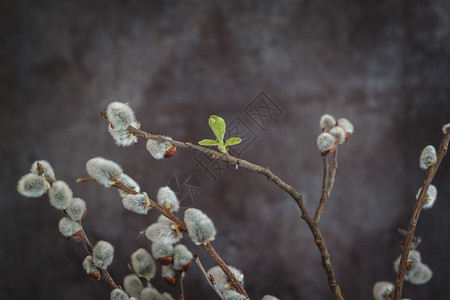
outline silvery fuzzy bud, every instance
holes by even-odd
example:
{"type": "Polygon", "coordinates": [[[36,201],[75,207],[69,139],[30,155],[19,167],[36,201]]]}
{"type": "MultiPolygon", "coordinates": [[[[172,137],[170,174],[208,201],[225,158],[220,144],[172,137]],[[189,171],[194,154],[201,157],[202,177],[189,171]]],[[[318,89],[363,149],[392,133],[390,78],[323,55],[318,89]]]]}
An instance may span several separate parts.
{"type": "Polygon", "coordinates": [[[208,216],[198,209],[191,208],[186,210],[184,215],[184,219],[188,233],[192,241],[197,245],[204,244],[215,239],[216,230],[212,221],[208,216]]]}
{"type": "Polygon", "coordinates": [[[347,135],[348,132],[348,135],[347,140],[349,136],[354,133],[354,128],[353,124],[347,119],[345,118],[341,118],[336,122],[338,123],[338,127],[341,127],[347,135]]]}
{"type": "MultiPolygon", "coordinates": [[[[176,275],[175,270],[174,270],[172,265],[163,265],[161,269],[161,274],[163,278],[169,285],[174,286],[175,286],[176,282],[176,275]]],[[[183,275],[181,276],[184,276],[184,272],[183,275]]]]}
{"type": "Polygon", "coordinates": [[[99,241],[95,246],[93,249],[92,258],[93,256],[93,262],[95,266],[102,269],[106,269],[111,263],[113,260],[114,254],[114,250],[113,246],[109,243],[105,241],[99,241]]]}
{"type": "Polygon", "coordinates": [[[174,247],[173,264],[173,268],[176,270],[180,270],[184,272],[188,271],[191,265],[192,261],[193,255],[184,245],[180,244],[179,244],[174,247]]]}
{"type": "Polygon", "coordinates": [[[270,295],[266,295],[260,300],[280,300],[280,299],[275,297],[275,296],[270,295]]]}
{"type": "Polygon", "coordinates": [[[115,128],[120,129],[126,129],[131,123],[136,122],[135,115],[133,111],[127,103],[117,102],[112,102],[107,106],[106,113],[107,117],[109,121],[115,128]]]}
{"type": "Polygon", "coordinates": [[[346,140],[346,134],[344,130],[340,127],[334,127],[328,132],[332,135],[338,140],[339,144],[343,144],[346,140]]]}
{"type": "Polygon", "coordinates": [[[137,275],[133,274],[128,274],[130,275],[125,276],[123,282],[124,290],[132,297],[139,299],[141,292],[142,291],[144,287],[142,282],[137,275]]]}
{"type": "Polygon", "coordinates": [[[162,294],[159,293],[159,291],[152,287],[145,287],[141,292],[140,296],[140,300],[163,300],[165,299],[162,294]]]}
{"type": "Polygon", "coordinates": [[[446,123],[448,124],[443,125],[442,130],[444,134],[444,135],[448,133],[450,130],[450,123],[446,123]]]}
{"type": "Polygon", "coordinates": [[[82,227],[78,222],[74,221],[67,217],[63,217],[59,222],[59,230],[62,235],[70,239],[75,239],[73,240],[78,241],[82,236],[82,227]]]}
{"type": "MultiPolygon", "coordinates": [[[[428,209],[432,207],[434,204],[437,198],[437,188],[433,185],[431,183],[426,193],[425,199],[425,203],[423,206],[424,209],[428,209]]],[[[416,199],[418,199],[419,196],[422,188],[420,188],[417,193],[416,195],[416,199]]]]}
{"type": "Polygon", "coordinates": [[[141,248],[137,250],[131,255],[131,263],[135,274],[146,279],[148,281],[152,278],[154,277],[156,271],[156,267],[152,257],[151,256],[145,249],[141,248]]]}
{"type": "Polygon", "coordinates": [[[182,235],[180,231],[178,230],[178,226],[172,222],[156,222],[148,227],[145,231],[146,237],[154,243],[172,244],[177,243],[181,239],[182,235]]]}
{"type": "MultiPolygon", "coordinates": [[[[409,280],[410,275],[415,273],[418,269],[421,264],[421,256],[419,251],[415,250],[410,250],[408,256],[407,263],[409,267],[407,268],[410,269],[406,272],[405,279],[405,280],[409,280]]],[[[399,267],[401,258],[401,254],[394,262],[394,270],[397,274],[399,267]]]]}
{"type": "MultiPolygon", "coordinates": [[[[173,156],[173,148],[170,147],[174,147],[170,142],[166,141],[157,141],[150,139],[146,142],[146,147],[149,152],[152,156],[154,158],[158,160],[165,158],[168,158],[173,156]],[[165,152],[169,151],[169,153],[165,152]]],[[[167,139],[171,139],[171,138],[167,136],[162,136],[167,139]]]]}
{"type": "Polygon", "coordinates": [[[167,265],[172,263],[173,261],[174,249],[173,245],[169,244],[153,243],[152,246],[152,253],[154,258],[158,260],[158,262],[162,265],[167,265]]]}
{"type": "Polygon", "coordinates": [[[73,198],[73,194],[71,189],[70,188],[64,181],[59,180],[55,182],[54,182],[48,192],[50,204],[57,209],[61,210],[66,209],[69,205],[73,198]]]}
{"type": "Polygon", "coordinates": [[[92,257],[90,255],[86,257],[82,264],[83,268],[89,277],[90,277],[95,280],[100,280],[101,278],[101,274],[99,269],[94,265],[92,257]]]}
{"type": "Polygon", "coordinates": [[[112,291],[110,294],[110,300],[129,300],[129,298],[125,291],[124,291],[121,289],[117,288],[113,290],[112,291]]]}
{"type": "Polygon", "coordinates": [[[129,194],[125,196],[122,200],[122,202],[125,208],[136,213],[145,215],[151,207],[150,206],[150,201],[146,193],[144,191],[144,193],[133,195],[135,194],[129,194]]]}
{"type": "Polygon", "coordinates": [[[243,295],[233,290],[226,290],[223,294],[225,300],[245,300],[247,299],[246,296],[243,295]]]}
{"type": "Polygon", "coordinates": [[[89,175],[93,178],[100,184],[106,187],[109,187],[119,180],[121,175],[123,172],[122,168],[116,163],[110,160],[107,160],[101,157],[96,157],[89,160],[86,164],[86,168],[89,175]]]}
{"type": "Polygon", "coordinates": [[[87,211],[85,201],[79,198],[73,198],[69,205],[65,210],[67,214],[72,220],[77,221],[81,220],[85,215],[87,211]]]}
{"type": "MultiPolygon", "coordinates": [[[[111,135],[115,141],[117,145],[126,147],[131,145],[137,142],[138,138],[131,132],[127,129],[123,129],[120,127],[116,127],[112,128],[111,126],[108,126],[108,130],[111,135]]],[[[140,127],[140,123],[136,122],[132,122],[128,125],[130,125],[135,128],[139,129],[140,127]]]]}
{"type": "Polygon", "coordinates": [[[329,133],[325,132],[323,132],[318,136],[317,141],[317,145],[319,150],[323,153],[331,153],[335,151],[336,147],[338,141],[337,140],[334,136],[329,133]]]}
{"type": "MultiPolygon", "coordinates": [[[[222,293],[227,290],[231,289],[232,286],[231,281],[229,281],[226,275],[223,271],[219,266],[215,266],[215,267],[210,268],[207,273],[209,278],[209,275],[213,276],[214,279],[216,283],[217,287],[222,293]]],[[[230,270],[237,280],[243,285],[244,276],[240,270],[231,266],[228,266],[230,270]]]]}
{"type": "Polygon", "coordinates": [[[336,121],[334,117],[328,114],[325,114],[321,116],[320,121],[320,128],[324,129],[327,131],[331,130],[332,128],[336,126],[336,121]]]}
{"type": "MultiPolygon", "coordinates": [[[[122,173],[119,179],[120,182],[127,187],[133,190],[137,193],[140,193],[140,187],[138,183],[133,179],[131,177],[124,173],[122,173]]],[[[118,189],[118,191],[121,197],[124,198],[128,193],[120,189],[118,189]]]]}
{"type": "Polygon", "coordinates": [[[384,281],[383,281],[375,283],[373,289],[373,295],[375,299],[376,300],[384,300],[388,299],[388,296],[392,294],[394,290],[394,286],[392,283],[384,281]]]}
{"type": "Polygon", "coordinates": [[[425,170],[430,166],[434,165],[436,163],[437,159],[435,147],[431,145],[427,145],[422,151],[420,157],[420,167],[425,170]]]}
{"type": "Polygon", "coordinates": [[[179,208],[179,202],[175,193],[167,186],[166,187],[162,187],[158,190],[157,197],[158,204],[163,207],[172,212],[173,211],[177,211],[179,208]]]}
{"type": "Polygon", "coordinates": [[[31,197],[36,198],[42,196],[47,190],[44,178],[38,175],[31,173],[28,174],[24,176],[18,181],[17,190],[20,194],[26,197],[31,197]]]}
{"type": "MultiPolygon", "coordinates": [[[[172,295],[166,292],[162,293],[163,299],[161,300],[175,300],[172,296],[172,295]]],[[[142,298],[141,300],[143,300],[142,298]]]]}
{"type": "Polygon", "coordinates": [[[431,278],[432,278],[433,274],[432,270],[426,265],[422,263],[417,267],[416,271],[408,276],[408,281],[414,284],[418,285],[427,283],[431,278]]]}
{"type": "Polygon", "coordinates": [[[38,174],[39,176],[39,171],[37,165],[37,161],[43,167],[44,173],[43,173],[47,181],[50,183],[54,182],[56,180],[55,177],[54,171],[49,162],[44,160],[38,160],[33,163],[31,167],[30,172],[34,174],[38,174]]]}

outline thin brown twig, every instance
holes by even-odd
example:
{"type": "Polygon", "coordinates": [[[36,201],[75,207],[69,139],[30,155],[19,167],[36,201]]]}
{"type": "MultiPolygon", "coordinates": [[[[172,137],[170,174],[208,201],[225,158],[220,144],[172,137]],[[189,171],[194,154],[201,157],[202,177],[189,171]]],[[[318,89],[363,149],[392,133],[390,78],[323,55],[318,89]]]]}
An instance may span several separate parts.
{"type": "Polygon", "coordinates": [[[314,217],[314,221],[318,223],[320,221],[320,217],[324,209],[325,203],[327,199],[328,175],[328,167],[329,169],[328,162],[328,157],[326,153],[322,153],[321,156],[322,156],[323,164],[323,169],[324,169],[323,173],[322,188],[322,192],[320,200],[318,205],[316,209],[316,212],[314,217]]]}
{"type": "Polygon", "coordinates": [[[177,270],[176,273],[176,279],[177,289],[178,299],[180,300],[184,300],[184,296],[183,279],[183,271],[179,270],[177,270]]]}
{"type": "Polygon", "coordinates": [[[406,236],[402,242],[402,249],[401,258],[397,275],[395,283],[394,300],[399,300],[402,294],[402,290],[405,276],[407,271],[407,261],[411,245],[420,214],[421,211],[425,202],[426,193],[436,173],[443,158],[446,154],[448,149],[448,145],[450,140],[450,132],[447,133],[442,140],[438,150],[436,163],[428,168],[421,190],[417,198],[411,218],[409,224],[406,236]]]}
{"type": "Polygon", "coordinates": [[[338,147],[336,147],[336,149],[333,155],[333,167],[330,173],[330,179],[328,183],[327,190],[327,199],[328,199],[331,193],[335,180],[336,173],[338,165],[337,157],[338,153],[338,147]]]}
{"type": "Polygon", "coordinates": [[[219,297],[220,299],[225,300],[222,294],[215,284],[215,280],[214,279],[211,275],[209,277],[203,266],[199,258],[195,252],[194,254],[194,259],[197,265],[205,277],[211,287],[219,297]]]}
{"type": "Polygon", "coordinates": [[[220,160],[248,169],[252,171],[266,176],[269,181],[271,181],[291,196],[302,212],[301,217],[307,224],[310,229],[321,256],[322,266],[326,273],[329,286],[333,293],[336,299],[344,299],[338,283],[335,276],[331,262],[329,253],[323,237],[320,231],[318,224],[310,215],[304,202],[301,194],[291,186],[286,183],[273,173],[269,168],[260,166],[239,158],[237,158],[228,154],[226,155],[217,151],[190,143],[191,142],[181,142],[174,140],[165,138],[159,135],[154,135],[133,127],[132,126],[128,126],[127,130],[136,135],[145,137],[146,139],[150,139],[158,141],[166,141],[171,143],[178,148],[185,148],[194,150],[205,154],[220,160]]]}

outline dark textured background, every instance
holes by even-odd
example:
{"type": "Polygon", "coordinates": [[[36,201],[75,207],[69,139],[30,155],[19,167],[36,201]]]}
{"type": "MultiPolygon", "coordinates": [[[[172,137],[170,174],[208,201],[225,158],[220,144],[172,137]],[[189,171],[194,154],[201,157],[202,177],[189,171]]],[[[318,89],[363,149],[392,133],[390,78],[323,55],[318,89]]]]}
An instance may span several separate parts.
{"type": "MultiPolygon", "coordinates": [[[[84,275],[81,264],[86,254],[81,246],[65,240],[57,231],[60,214],[49,206],[47,199],[27,199],[16,193],[16,183],[35,159],[47,159],[53,164],[57,177],[68,182],[76,195],[87,200],[89,212],[84,224],[91,240],[105,239],[116,245],[117,256],[110,272],[120,283],[126,273],[128,257],[137,247],[149,247],[149,242],[138,233],[156,218],[155,212],[146,217],[123,210],[116,191],[103,189],[93,183],[75,184],[76,178],[86,176],[85,163],[91,157],[102,155],[121,164],[128,173],[138,180],[151,197],[178,172],[196,173],[202,184],[203,193],[196,206],[212,217],[218,230],[215,246],[226,262],[243,270],[249,295],[256,299],[269,292],[283,299],[332,299],[316,248],[293,200],[262,177],[244,170],[230,170],[214,183],[195,166],[195,152],[182,151],[171,161],[155,161],[146,152],[143,142],[129,148],[116,147],[98,113],[112,100],[129,101],[144,129],[170,135],[179,140],[194,142],[212,136],[206,122],[210,114],[218,114],[229,120],[244,114],[244,109],[263,89],[285,112],[263,130],[251,124],[259,138],[242,154],[243,158],[265,165],[301,192],[312,212],[320,196],[322,162],[316,146],[319,118],[324,113],[347,117],[355,123],[356,131],[349,143],[341,147],[339,168],[335,187],[321,223],[338,279],[348,299],[369,299],[374,281],[395,279],[391,263],[400,254],[398,227],[406,227],[412,210],[415,194],[425,174],[418,166],[418,156],[426,144],[438,145],[442,136],[441,126],[450,120],[450,6],[448,1],[405,1],[398,1],[160,1],[2,1],[0,12],[1,101],[0,190],[1,196],[0,299],[108,299],[109,289],[104,283],[92,281],[84,275]]],[[[445,158],[435,182],[440,194],[434,208],[423,213],[417,232],[424,239],[420,249],[424,261],[434,270],[434,278],[424,286],[405,285],[404,295],[416,299],[444,299],[449,294],[450,258],[449,254],[450,212],[450,159],[445,158]]],[[[216,299],[196,266],[186,276],[186,299],[216,299]]],[[[213,262],[189,241],[184,241],[194,251],[198,251],[205,266],[211,266],[213,262]]],[[[159,289],[175,293],[158,278],[153,283],[159,289]]]]}

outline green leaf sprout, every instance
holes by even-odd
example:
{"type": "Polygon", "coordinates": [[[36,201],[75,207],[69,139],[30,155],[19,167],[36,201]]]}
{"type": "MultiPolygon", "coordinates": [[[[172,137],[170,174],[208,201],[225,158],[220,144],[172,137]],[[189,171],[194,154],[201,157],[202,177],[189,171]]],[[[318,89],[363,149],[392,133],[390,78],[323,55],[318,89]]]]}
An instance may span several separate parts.
{"type": "Polygon", "coordinates": [[[227,154],[228,152],[227,146],[238,145],[241,141],[241,138],[235,137],[229,138],[224,144],[224,138],[226,130],[226,124],[223,118],[213,115],[209,119],[208,123],[213,132],[216,137],[216,140],[208,139],[204,139],[198,142],[199,145],[206,146],[217,146],[222,153],[227,154]]]}

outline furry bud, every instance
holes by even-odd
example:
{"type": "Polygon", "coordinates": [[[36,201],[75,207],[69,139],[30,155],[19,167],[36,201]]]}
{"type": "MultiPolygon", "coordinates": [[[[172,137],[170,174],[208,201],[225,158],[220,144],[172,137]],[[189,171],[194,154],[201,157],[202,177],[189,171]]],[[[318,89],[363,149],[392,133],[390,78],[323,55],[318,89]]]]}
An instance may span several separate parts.
{"type": "Polygon", "coordinates": [[[140,296],[140,300],[164,300],[165,298],[159,292],[159,291],[152,287],[145,287],[141,292],[140,296]]]}
{"type": "Polygon", "coordinates": [[[94,265],[93,260],[91,256],[87,256],[83,262],[82,266],[88,275],[90,277],[95,280],[100,280],[101,278],[101,274],[99,269],[94,265]]]}
{"type": "Polygon", "coordinates": [[[412,283],[413,284],[419,285],[427,283],[431,278],[432,278],[433,274],[432,270],[426,265],[421,263],[417,268],[416,271],[408,276],[408,281],[412,283]]]}
{"type": "Polygon", "coordinates": [[[144,287],[142,282],[137,275],[133,274],[128,274],[130,275],[125,276],[123,282],[124,290],[132,297],[139,299],[141,292],[142,291],[144,287]]]}
{"type": "Polygon", "coordinates": [[[193,255],[183,244],[179,244],[174,247],[173,264],[173,268],[176,270],[180,270],[184,272],[188,271],[190,267],[192,262],[191,261],[193,257],[193,255]]]}
{"type": "Polygon", "coordinates": [[[145,215],[148,211],[150,208],[150,201],[146,193],[144,191],[144,193],[133,195],[135,194],[129,194],[122,199],[122,202],[125,208],[136,213],[145,215]]]}
{"type": "MultiPolygon", "coordinates": [[[[428,209],[432,207],[434,204],[437,198],[437,188],[433,185],[431,183],[426,193],[425,200],[425,202],[423,206],[424,209],[428,209]]],[[[422,188],[420,188],[417,193],[416,195],[416,199],[418,199],[419,196],[422,188]]]]}
{"type": "Polygon", "coordinates": [[[154,243],[171,244],[177,243],[180,239],[182,237],[181,233],[176,225],[172,222],[156,222],[148,227],[145,232],[146,237],[154,243]]]}
{"type": "Polygon", "coordinates": [[[146,279],[148,281],[152,278],[154,277],[156,271],[156,267],[152,257],[151,256],[145,249],[141,248],[137,250],[131,255],[131,263],[135,274],[146,279]]]}
{"type": "Polygon", "coordinates": [[[55,182],[54,182],[48,192],[50,204],[57,209],[62,210],[66,209],[69,205],[72,200],[73,196],[72,190],[70,188],[64,181],[59,180],[55,182]]]}
{"type": "Polygon", "coordinates": [[[346,140],[346,134],[344,130],[340,127],[334,127],[328,132],[332,135],[338,140],[339,144],[343,144],[346,140]]]}
{"type": "Polygon", "coordinates": [[[53,169],[48,161],[43,160],[39,160],[34,162],[31,167],[30,172],[34,174],[38,174],[39,176],[39,171],[37,165],[38,162],[43,167],[44,171],[44,175],[47,181],[50,183],[54,182],[56,179],[55,180],[55,175],[53,169]]]}
{"type": "MultiPolygon", "coordinates": [[[[165,158],[166,153],[169,149],[169,154],[172,154],[173,148],[170,151],[169,148],[173,145],[170,142],[166,141],[160,142],[162,141],[157,141],[150,139],[146,142],[146,147],[149,152],[152,156],[154,158],[158,160],[165,158]]],[[[164,138],[171,139],[170,137],[166,136],[164,136],[164,138]]]]}
{"type": "Polygon", "coordinates": [[[29,173],[21,178],[18,183],[17,188],[18,192],[22,195],[26,197],[31,197],[36,198],[42,196],[47,190],[44,178],[38,175],[31,173],[29,173]]]}
{"type": "MultiPolygon", "coordinates": [[[[176,275],[175,270],[174,270],[172,265],[163,265],[161,269],[161,274],[164,279],[169,285],[174,286],[175,286],[176,282],[176,275]]],[[[183,274],[184,276],[184,273],[183,274]]]]}
{"type": "Polygon", "coordinates": [[[115,129],[126,129],[131,123],[136,122],[135,115],[133,111],[127,103],[117,102],[112,102],[107,106],[106,113],[108,119],[115,129]]]}
{"type": "Polygon", "coordinates": [[[332,135],[330,133],[324,132],[318,136],[317,141],[317,145],[319,150],[323,153],[332,153],[335,151],[338,140],[332,135]]]}
{"type": "Polygon", "coordinates": [[[166,187],[162,187],[158,190],[157,197],[158,204],[163,207],[172,212],[173,211],[177,211],[179,208],[179,202],[175,193],[167,186],[166,187]]]}
{"type": "Polygon", "coordinates": [[[102,269],[106,269],[111,263],[113,259],[114,255],[114,250],[113,246],[109,243],[105,241],[99,241],[93,249],[92,258],[93,256],[93,262],[95,266],[102,269]]]}
{"type": "Polygon", "coordinates": [[[107,160],[101,157],[97,157],[89,160],[86,164],[86,168],[89,175],[93,178],[100,184],[106,187],[110,187],[112,185],[117,181],[118,181],[123,172],[122,168],[116,163],[110,160],[107,160]]]}
{"type": "MultiPolygon", "coordinates": [[[[124,173],[122,173],[119,179],[119,180],[122,184],[138,193],[140,192],[140,187],[138,183],[133,179],[131,177],[124,173]]],[[[118,189],[118,191],[121,197],[124,198],[128,193],[120,189],[118,189]]]]}
{"type": "Polygon", "coordinates": [[[189,235],[192,241],[197,245],[204,244],[215,239],[216,230],[212,221],[208,216],[198,209],[190,208],[185,211],[184,218],[189,235]]]}
{"type": "MultiPolygon", "coordinates": [[[[421,264],[421,256],[419,251],[415,250],[410,250],[408,256],[407,262],[409,267],[407,271],[405,276],[405,280],[409,281],[409,276],[413,274],[417,271],[421,264]]],[[[399,268],[401,257],[400,255],[394,262],[394,270],[397,274],[399,268]]]]}
{"type": "MultiPolygon", "coordinates": [[[[175,300],[172,296],[172,295],[166,292],[162,293],[163,299],[161,300],[175,300]]],[[[140,299],[143,300],[145,299],[140,299]]]]}
{"type": "Polygon", "coordinates": [[[450,123],[445,124],[442,128],[442,132],[443,130],[444,135],[448,133],[450,130],[450,123]]]}
{"type": "MultiPolygon", "coordinates": [[[[117,145],[126,147],[131,145],[137,142],[138,138],[133,133],[126,129],[122,129],[121,127],[116,127],[112,128],[111,126],[108,126],[108,130],[111,135],[115,141],[117,145]]],[[[141,125],[137,122],[132,122],[128,125],[134,126],[132,127],[139,129],[141,125]]]]}
{"type": "Polygon", "coordinates": [[[152,253],[154,258],[158,260],[158,262],[162,265],[167,265],[173,262],[174,249],[173,245],[169,244],[153,243],[152,246],[152,253]]]}
{"type": "Polygon", "coordinates": [[[347,140],[351,133],[352,135],[354,131],[354,127],[353,125],[349,120],[345,118],[342,118],[337,121],[338,125],[338,127],[341,127],[347,135],[347,140]]]}
{"type": "Polygon", "coordinates": [[[433,145],[427,145],[423,150],[420,156],[420,167],[425,170],[430,166],[434,165],[435,164],[437,160],[436,151],[433,145]]]}
{"type": "Polygon", "coordinates": [[[124,291],[121,289],[117,288],[113,290],[112,291],[110,294],[110,300],[129,300],[129,298],[125,291],[124,291]]]}
{"type": "Polygon", "coordinates": [[[226,290],[223,294],[225,300],[245,300],[247,299],[246,296],[243,295],[233,290],[226,290]]]}
{"type": "Polygon", "coordinates": [[[82,227],[78,222],[74,221],[69,218],[65,217],[63,217],[59,222],[59,230],[62,235],[70,239],[75,239],[73,240],[78,241],[81,236],[82,238],[82,227]]]}
{"type": "Polygon", "coordinates": [[[275,297],[275,296],[270,295],[266,295],[260,300],[280,300],[280,299],[275,297]]]}
{"type": "Polygon", "coordinates": [[[388,298],[394,291],[394,286],[392,283],[384,281],[383,281],[375,283],[373,289],[373,295],[375,299],[376,300],[385,300],[390,298],[388,298]]]}
{"type": "MultiPolygon", "coordinates": [[[[222,293],[227,290],[231,289],[232,286],[231,281],[229,281],[226,275],[223,271],[219,266],[215,266],[215,267],[210,268],[207,273],[209,278],[210,274],[214,279],[216,283],[217,287],[222,293]]],[[[230,270],[237,280],[242,284],[243,284],[244,276],[240,270],[231,266],[228,266],[230,270]]]]}
{"type": "Polygon", "coordinates": [[[69,205],[65,210],[65,211],[69,216],[72,220],[77,221],[81,220],[85,215],[87,211],[85,201],[79,198],[73,198],[69,205]]]}
{"type": "Polygon", "coordinates": [[[325,114],[321,116],[320,121],[320,126],[321,128],[326,130],[327,131],[331,130],[332,128],[336,126],[336,121],[334,117],[328,114],[325,114]]]}

